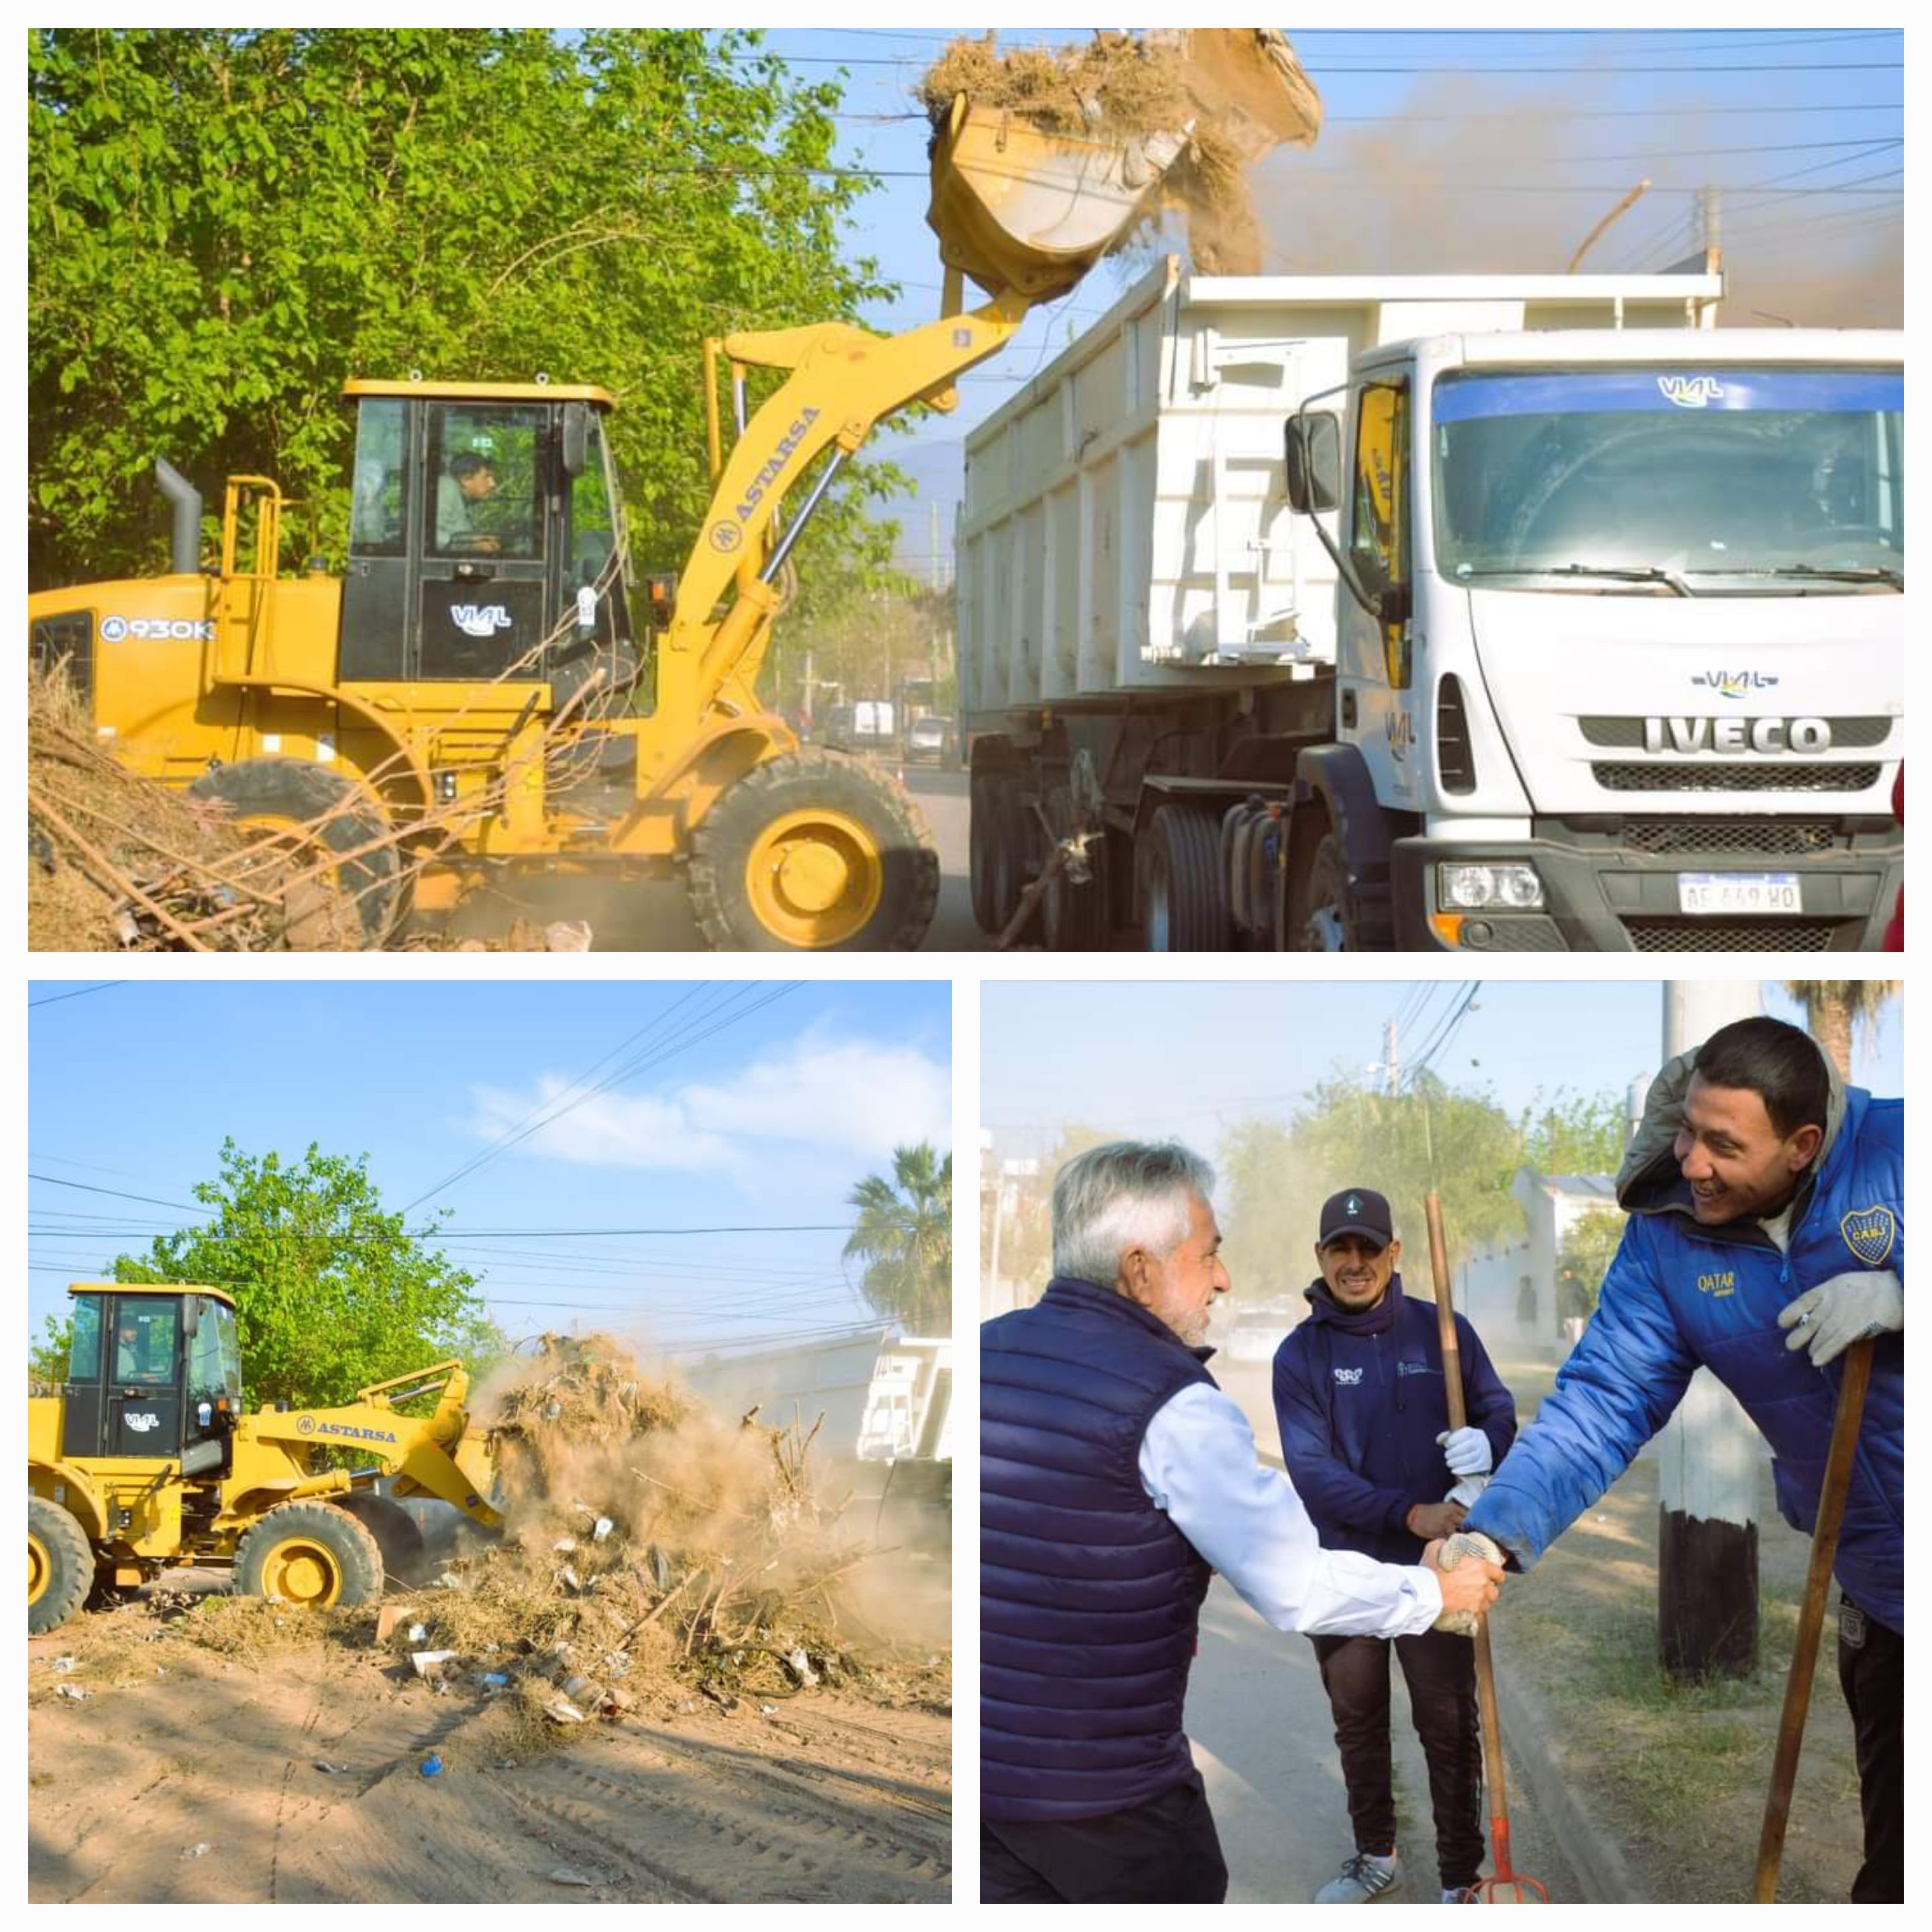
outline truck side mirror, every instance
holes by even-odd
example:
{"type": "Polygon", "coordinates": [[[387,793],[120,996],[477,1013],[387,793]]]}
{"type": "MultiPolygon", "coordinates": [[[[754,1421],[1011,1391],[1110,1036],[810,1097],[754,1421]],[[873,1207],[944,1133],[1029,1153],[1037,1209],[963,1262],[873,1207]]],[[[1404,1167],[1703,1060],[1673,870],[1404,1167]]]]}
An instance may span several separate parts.
{"type": "Polygon", "coordinates": [[[583,401],[574,401],[564,404],[562,418],[561,462],[565,475],[572,478],[582,475],[586,466],[589,430],[589,406],[583,401]]]}
{"type": "Polygon", "coordinates": [[[1292,510],[1301,515],[1334,509],[1340,503],[1340,423],[1332,412],[1298,412],[1288,419],[1285,433],[1285,466],[1287,498],[1292,510]]]}

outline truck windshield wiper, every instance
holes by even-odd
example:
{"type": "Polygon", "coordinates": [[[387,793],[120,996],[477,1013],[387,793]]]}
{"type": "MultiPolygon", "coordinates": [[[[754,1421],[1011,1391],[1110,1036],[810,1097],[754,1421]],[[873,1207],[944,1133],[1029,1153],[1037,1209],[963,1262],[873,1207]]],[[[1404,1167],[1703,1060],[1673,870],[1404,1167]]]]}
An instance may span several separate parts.
{"type": "Polygon", "coordinates": [[[1654,566],[1601,566],[1573,562],[1558,566],[1534,566],[1534,574],[1564,576],[1592,576],[1624,581],[1658,583],[1667,586],[1676,595],[1688,597],[1694,594],[1678,575],[1654,566]]]}
{"type": "Polygon", "coordinates": [[[1738,572],[1723,572],[1700,574],[1757,575],[1775,577],[1801,577],[1848,583],[1886,583],[1903,592],[1903,570],[1882,565],[1864,566],[1818,566],[1807,562],[1775,566],[1766,566],[1738,572]]]}

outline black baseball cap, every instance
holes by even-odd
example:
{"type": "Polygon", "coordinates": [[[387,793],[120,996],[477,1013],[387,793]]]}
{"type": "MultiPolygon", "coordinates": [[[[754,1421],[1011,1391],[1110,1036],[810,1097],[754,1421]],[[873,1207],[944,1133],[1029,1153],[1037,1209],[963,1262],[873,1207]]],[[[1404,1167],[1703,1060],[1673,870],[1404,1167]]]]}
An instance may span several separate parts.
{"type": "Polygon", "coordinates": [[[1344,1234],[1354,1234],[1374,1240],[1379,1246],[1386,1247],[1394,1239],[1391,1213],[1385,1196],[1372,1190],[1360,1188],[1344,1190],[1330,1196],[1324,1204],[1321,1211],[1318,1245],[1324,1246],[1344,1234]]]}

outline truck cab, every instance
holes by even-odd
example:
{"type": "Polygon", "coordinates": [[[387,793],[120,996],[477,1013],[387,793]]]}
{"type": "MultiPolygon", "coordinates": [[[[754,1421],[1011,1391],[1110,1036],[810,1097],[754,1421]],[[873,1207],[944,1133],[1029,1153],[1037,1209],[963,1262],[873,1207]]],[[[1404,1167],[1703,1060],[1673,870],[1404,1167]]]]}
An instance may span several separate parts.
{"type": "MultiPolygon", "coordinates": [[[[1901,879],[1903,843],[1889,808],[1904,734],[1903,340],[1893,332],[1701,331],[1450,334],[1384,345],[1357,358],[1341,411],[1312,398],[1289,424],[1291,505],[1309,518],[1335,511],[1336,744],[1302,754],[1301,776],[1317,782],[1345,759],[1365,772],[1376,809],[1352,815],[1347,874],[1386,878],[1396,946],[1466,951],[1857,950],[1877,946],[1901,879]]],[[[1352,910],[1345,878],[1290,908],[1291,943],[1348,944],[1352,910]]]]}

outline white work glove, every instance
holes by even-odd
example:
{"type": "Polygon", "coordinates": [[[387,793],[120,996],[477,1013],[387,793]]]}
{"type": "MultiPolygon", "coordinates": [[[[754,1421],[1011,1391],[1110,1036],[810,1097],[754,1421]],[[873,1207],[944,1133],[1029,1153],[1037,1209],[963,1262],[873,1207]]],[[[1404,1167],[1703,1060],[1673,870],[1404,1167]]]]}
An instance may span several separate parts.
{"type": "Polygon", "coordinates": [[[1904,1319],[1902,1282],[1897,1274],[1888,1269],[1842,1273],[1811,1288],[1786,1306],[1778,1315],[1779,1326],[1792,1330],[1786,1343],[1788,1351],[1808,1347],[1813,1365],[1822,1368],[1855,1341],[1902,1330],[1904,1319]]]}
{"type": "Polygon", "coordinates": [[[1446,1462],[1451,1473],[1459,1477],[1487,1474],[1492,1468],[1492,1454],[1490,1443],[1484,1430],[1468,1426],[1442,1432],[1434,1439],[1444,1449],[1446,1462]]]}
{"type": "MultiPolygon", "coordinates": [[[[1454,1570],[1465,1557],[1473,1556],[1502,1568],[1505,1562],[1503,1551],[1492,1540],[1482,1532],[1464,1529],[1444,1540],[1436,1556],[1436,1564],[1442,1570],[1454,1570]]],[[[1467,1610],[1445,1610],[1431,1628],[1471,1638],[1474,1636],[1479,1618],[1467,1610]]]]}
{"type": "Polygon", "coordinates": [[[1485,1489],[1489,1479],[1486,1475],[1476,1474],[1462,1478],[1446,1495],[1444,1500],[1460,1504],[1466,1510],[1472,1508],[1485,1489]]]}

